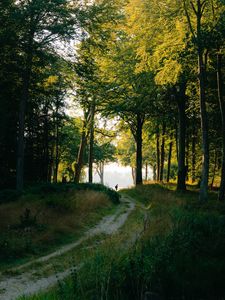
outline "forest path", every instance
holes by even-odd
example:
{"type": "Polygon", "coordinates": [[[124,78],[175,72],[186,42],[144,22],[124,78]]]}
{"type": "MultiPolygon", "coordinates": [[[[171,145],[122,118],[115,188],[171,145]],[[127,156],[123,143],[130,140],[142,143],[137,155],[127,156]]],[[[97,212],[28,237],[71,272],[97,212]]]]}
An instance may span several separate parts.
{"type": "MultiPolygon", "coordinates": [[[[56,284],[58,280],[62,280],[70,274],[71,268],[68,268],[59,273],[53,269],[56,259],[62,259],[70,254],[70,252],[90,239],[101,234],[110,235],[116,233],[125,223],[130,214],[135,209],[135,204],[130,197],[123,195],[121,199],[121,203],[114,214],[105,217],[94,227],[90,229],[77,241],[62,247],[48,255],[39,258],[15,268],[8,270],[8,275],[2,275],[0,278],[0,300],[14,300],[23,295],[31,295],[46,289],[56,284]],[[48,272],[46,275],[44,271],[48,272]]],[[[81,261],[77,268],[81,268],[82,263],[81,261]]]]}

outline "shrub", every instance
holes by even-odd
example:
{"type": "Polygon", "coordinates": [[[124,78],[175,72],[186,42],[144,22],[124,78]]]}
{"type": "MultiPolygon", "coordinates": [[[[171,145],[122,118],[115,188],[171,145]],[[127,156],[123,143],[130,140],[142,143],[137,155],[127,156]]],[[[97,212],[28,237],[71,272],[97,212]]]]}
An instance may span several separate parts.
{"type": "MultiPolygon", "coordinates": [[[[56,184],[44,183],[38,185],[27,188],[24,192],[24,195],[27,195],[31,194],[35,195],[39,195],[42,197],[46,197],[44,196],[56,193],[66,193],[71,190],[77,191],[84,190],[89,190],[102,192],[109,196],[109,198],[114,204],[118,204],[120,201],[120,196],[116,191],[101,184],[92,184],[88,183],[74,184],[69,184],[71,183],[65,184],[60,183],[56,184]]],[[[22,194],[15,190],[2,190],[4,191],[0,191],[0,204],[9,202],[16,201],[19,199],[22,194]]]]}
{"type": "Polygon", "coordinates": [[[30,188],[27,192],[35,194],[42,194],[44,195],[54,193],[63,193],[67,192],[71,190],[78,191],[85,190],[89,190],[102,192],[108,195],[110,199],[113,203],[117,204],[119,203],[120,195],[115,191],[101,184],[93,184],[89,183],[73,184],[72,183],[64,184],[60,183],[56,184],[49,184],[45,183],[47,184],[43,184],[30,188]]]}

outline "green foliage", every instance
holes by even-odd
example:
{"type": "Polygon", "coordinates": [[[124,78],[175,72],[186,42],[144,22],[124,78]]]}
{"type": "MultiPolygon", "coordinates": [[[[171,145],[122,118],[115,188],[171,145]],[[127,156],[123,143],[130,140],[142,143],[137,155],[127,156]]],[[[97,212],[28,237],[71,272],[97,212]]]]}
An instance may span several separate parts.
{"type": "Polygon", "coordinates": [[[181,210],[172,212],[173,229],[167,236],[156,236],[149,241],[145,241],[139,255],[143,256],[143,264],[140,270],[145,270],[141,275],[143,280],[148,280],[147,286],[152,287],[155,291],[160,290],[169,299],[173,297],[189,299],[193,297],[205,299],[219,299],[223,294],[223,282],[225,274],[225,261],[223,255],[225,249],[224,232],[224,217],[216,216],[209,214],[203,214],[196,212],[186,212],[181,210]]]}
{"type": "MultiPolygon", "coordinates": [[[[148,203],[153,196],[153,208],[150,212],[150,224],[135,246],[127,250],[115,249],[99,251],[78,273],[77,289],[75,293],[77,299],[98,299],[104,296],[108,299],[143,299],[145,292],[150,292],[166,299],[222,299],[224,295],[225,263],[224,253],[225,249],[225,216],[216,208],[212,213],[205,208],[197,208],[193,205],[180,205],[177,201],[178,199],[188,203],[188,198],[178,193],[170,191],[157,185],[146,186],[146,191],[139,190],[143,203],[148,203]],[[164,229],[160,230],[160,223],[167,222],[162,219],[169,219],[170,225],[165,224],[164,229]],[[159,192],[161,197],[158,204],[154,200],[159,192]],[[169,193],[168,199],[164,198],[169,193]]],[[[64,299],[70,299],[72,292],[71,283],[66,282],[64,299]]],[[[196,197],[192,204],[198,203],[196,197]]]]}
{"type": "Polygon", "coordinates": [[[129,131],[125,130],[123,130],[121,134],[117,143],[117,156],[122,165],[126,166],[130,166],[134,167],[135,165],[135,143],[134,139],[129,131]]]}
{"type": "Polygon", "coordinates": [[[94,183],[90,183],[70,184],[71,183],[65,184],[60,183],[58,184],[51,184],[43,183],[42,185],[38,185],[35,187],[29,188],[27,191],[28,193],[41,195],[44,196],[50,194],[54,194],[65,193],[69,191],[79,191],[86,190],[102,192],[109,196],[109,198],[113,203],[118,204],[120,198],[120,194],[110,188],[107,187],[101,184],[94,183]]]}
{"type": "Polygon", "coordinates": [[[101,144],[95,143],[94,146],[94,159],[95,163],[102,162],[106,163],[115,161],[115,156],[116,148],[112,143],[111,145],[110,141],[106,141],[105,143],[101,144]]]}
{"type": "Polygon", "coordinates": [[[86,263],[82,270],[77,272],[76,282],[70,277],[61,287],[61,293],[56,295],[57,299],[74,299],[71,297],[82,300],[100,299],[100,297],[106,297],[111,300],[120,299],[143,299],[144,293],[149,292],[154,293],[167,299],[221,299],[224,295],[225,261],[224,255],[225,247],[224,230],[225,226],[225,218],[217,215],[207,214],[176,209],[171,211],[173,226],[172,230],[168,234],[162,235],[158,235],[148,238],[144,238],[139,241],[137,248],[127,251],[115,250],[117,249],[99,252],[94,256],[90,262],[86,263]],[[76,288],[74,291],[74,283],[76,283],[76,288]]]}

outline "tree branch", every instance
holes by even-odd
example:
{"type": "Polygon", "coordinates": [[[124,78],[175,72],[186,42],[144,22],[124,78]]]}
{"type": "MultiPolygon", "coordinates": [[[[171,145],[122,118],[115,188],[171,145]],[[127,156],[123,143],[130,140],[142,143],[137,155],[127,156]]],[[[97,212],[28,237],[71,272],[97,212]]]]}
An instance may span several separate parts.
{"type": "MultiPolygon", "coordinates": [[[[188,12],[188,10],[186,4],[186,0],[183,0],[183,5],[186,17],[188,22],[189,28],[191,32],[193,37],[195,40],[196,42],[196,37],[191,21],[190,16],[188,12]]],[[[195,9],[194,7],[194,11],[196,11],[195,9]]]]}

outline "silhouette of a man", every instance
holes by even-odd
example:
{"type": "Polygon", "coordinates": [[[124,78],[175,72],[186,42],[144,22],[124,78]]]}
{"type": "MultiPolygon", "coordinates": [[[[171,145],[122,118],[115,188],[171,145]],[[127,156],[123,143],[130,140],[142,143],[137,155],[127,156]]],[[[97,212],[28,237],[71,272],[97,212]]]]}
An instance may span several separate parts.
{"type": "Polygon", "coordinates": [[[115,189],[117,192],[118,188],[118,184],[116,184],[115,189]]]}

